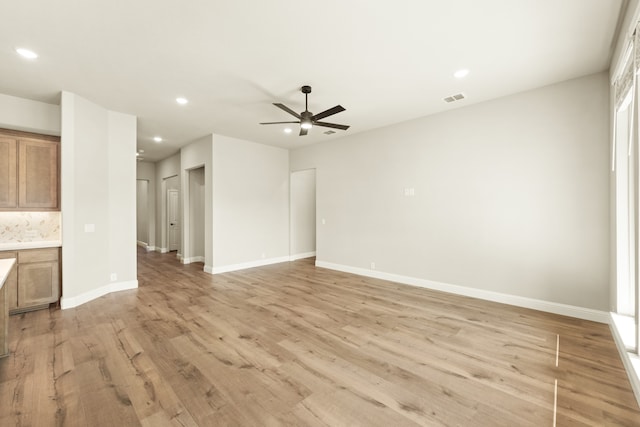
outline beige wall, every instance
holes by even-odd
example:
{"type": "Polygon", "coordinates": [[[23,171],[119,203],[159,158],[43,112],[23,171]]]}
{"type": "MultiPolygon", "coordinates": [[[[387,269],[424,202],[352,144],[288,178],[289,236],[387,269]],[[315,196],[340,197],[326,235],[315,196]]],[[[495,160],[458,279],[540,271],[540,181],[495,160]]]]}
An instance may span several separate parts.
{"type": "Polygon", "coordinates": [[[114,290],[137,287],[135,244],[136,240],[135,194],[136,166],[135,156],[136,138],[136,117],[109,111],[98,105],[71,93],[62,92],[61,184],[63,257],[62,262],[63,283],[62,308],[72,307],[114,290]]]}
{"type": "Polygon", "coordinates": [[[214,272],[226,267],[279,259],[289,255],[289,193],[288,150],[214,134],[213,157],[213,249],[214,272]]]}
{"type": "Polygon", "coordinates": [[[316,168],[318,225],[317,244],[317,261],[369,270],[373,261],[378,271],[471,288],[599,310],[609,310],[609,225],[608,118],[609,90],[606,73],[600,73],[523,93],[292,151],[290,170],[316,168]],[[405,196],[405,189],[413,189],[416,196],[405,196]]]}
{"type": "Polygon", "coordinates": [[[60,135],[61,129],[61,111],[60,106],[16,97],[3,94],[0,94],[0,128],[4,128],[50,135],[60,135]]]}

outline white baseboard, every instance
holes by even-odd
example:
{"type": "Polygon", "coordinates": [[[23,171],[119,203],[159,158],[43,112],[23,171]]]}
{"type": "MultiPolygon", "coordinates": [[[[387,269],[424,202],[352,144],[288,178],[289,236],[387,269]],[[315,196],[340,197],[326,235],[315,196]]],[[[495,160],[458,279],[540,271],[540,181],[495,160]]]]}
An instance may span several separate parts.
{"type": "Polygon", "coordinates": [[[182,258],[181,260],[182,264],[187,264],[199,262],[205,262],[205,260],[204,256],[194,256],[196,257],[182,258]]]}
{"type": "Polygon", "coordinates": [[[210,274],[218,274],[235,271],[262,266],[290,261],[290,256],[282,256],[284,257],[279,257],[259,260],[236,264],[217,267],[212,268],[210,274]]]}
{"type": "Polygon", "coordinates": [[[289,261],[295,261],[301,259],[313,257],[317,256],[316,255],[316,251],[311,252],[297,254],[291,255],[290,254],[289,261]]]}
{"type": "Polygon", "coordinates": [[[156,249],[155,250],[160,253],[167,253],[169,252],[168,248],[164,248],[156,247],[156,249]]]}
{"type": "Polygon", "coordinates": [[[67,297],[63,296],[61,299],[61,306],[62,310],[76,307],[113,292],[116,292],[125,290],[138,289],[138,280],[133,280],[131,281],[119,282],[111,283],[96,289],[81,294],[73,297],[67,297]]]}
{"type": "Polygon", "coordinates": [[[315,266],[384,280],[460,295],[531,309],[603,323],[609,323],[610,316],[607,312],[564,304],[535,299],[485,290],[415,278],[377,271],[320,261],[316,261],[315,266]]]}
{"type": "Polygon", "coordinates": [[[138,241],[136,242],[137,246],[139,246],[145,248],[147,252],[154,251],[157,249],[155,248],[157,247],[148,245],[146,242],[138,241]]]}
{"type": "Polygon", "coordinates": [[[616,327],[615,322],[611,313],[609,313],[609,324],[616,346],[618,350],[633,391],[639,406],[640,404],[640,360],[637,355],[630,354],[625,347],[622,337],[616,327]]]}
{"type": "Polygon", "coordinates": [[[213,274],[213,267],[208,265],[205,265],[203,271],[210,274],[213,274]]]}

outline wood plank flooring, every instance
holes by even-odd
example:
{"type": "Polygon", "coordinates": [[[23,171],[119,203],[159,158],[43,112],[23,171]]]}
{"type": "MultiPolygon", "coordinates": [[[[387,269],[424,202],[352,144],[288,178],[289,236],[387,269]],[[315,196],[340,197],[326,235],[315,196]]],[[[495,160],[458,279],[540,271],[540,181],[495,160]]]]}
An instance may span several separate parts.
{"type": "Polygon", "coordinates": [[[640,412],[609,331],[609,326],[316,268],[311,259],[212,276],[201,271],[202,264],[180,265],[173,254],[139,252],[139,290],[115,293],[71,310],[49,309],[10,317],[10,356],[0,360],[0,426],[514,426],[553,426],[556,379],[557,383],[557,426],[640,426],[640,412]],[[556,368],[557,338],[560,343],[556,368]]]}

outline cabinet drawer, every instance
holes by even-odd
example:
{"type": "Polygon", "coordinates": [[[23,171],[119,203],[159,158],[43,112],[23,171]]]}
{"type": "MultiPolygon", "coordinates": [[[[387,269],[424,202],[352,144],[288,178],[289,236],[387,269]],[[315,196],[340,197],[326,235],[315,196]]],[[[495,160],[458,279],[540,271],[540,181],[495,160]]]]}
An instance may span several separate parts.
{"type": "Polygon", "coordinates": [[[13,251],[0,251],[0,259],[4,259],[17,258],[17,252],[13,251]]]}
{"type": "Polygon", "coordinates": [[[18,251],[18,264],[31,263],[37,262],[58,261],[58,256],[59,248],[47,248],[45,249],[38,249],[26,250],[18,251]]]}

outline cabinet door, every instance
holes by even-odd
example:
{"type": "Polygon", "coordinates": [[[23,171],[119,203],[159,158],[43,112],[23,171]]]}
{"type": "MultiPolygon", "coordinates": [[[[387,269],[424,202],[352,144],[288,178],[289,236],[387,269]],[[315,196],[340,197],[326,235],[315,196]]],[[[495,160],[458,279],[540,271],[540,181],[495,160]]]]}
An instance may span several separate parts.
{"type": "MultiPolygon", "coordinates": [[[[18,271],[17,262],[13,267],[6,280],[4,285],[7,289],[6,290],[7,303],[10,311],[16,309],[18,305],[17,286],[17,275],[18,271]]],[[[4,251],[0,253],[0,259],[15,258],[17,261],[17,252],[13,251],[4,251]]]]}
{"type": "Polygon", "coordinates": [[[0,136],[0,208],[17,208],[17,203],[17,140],[0,136]]]}
{"type": "Polygon", "coordinates": [[[18,308],[25,308],[54,302],[58,300],[59,294],[59,267],[57,262],[45,262],[41,263],[35,263],[18,265],[19,286],[18,287],[18,308]]]}
{"type": "Polygon", "coordinates": [[[18,185],[19,191],[18,203],[20,208],[35,209],[58,209],[58,169],[59,161],[58,157],[59,147],[58,142],[29,140],[18,140],[19,151],[18,155],[19,163],[18,171],[19,181],[18,185]]]}

